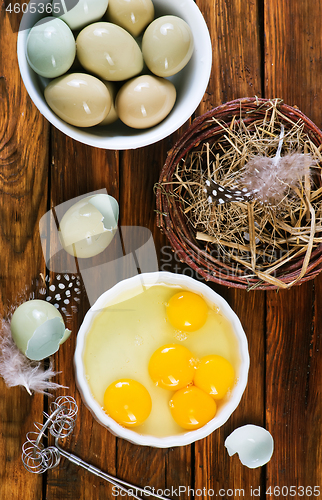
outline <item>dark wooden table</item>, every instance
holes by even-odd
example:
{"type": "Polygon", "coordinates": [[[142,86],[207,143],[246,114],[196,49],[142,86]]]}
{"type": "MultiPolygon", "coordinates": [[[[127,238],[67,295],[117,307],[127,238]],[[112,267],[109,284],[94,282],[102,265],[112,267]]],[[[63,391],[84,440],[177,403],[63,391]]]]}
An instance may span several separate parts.
{"type": "MultiPolygon", "coordinates": [[[[171,498],[193,498],[187,487],[193,488],[198,498],[312,498],[322,496],[322,351],[320,346],[322,329],[322,274],[316,279],[288,290],[248,292],[216,286],[215,290],[225,297],[241,319],[249,341],[251,364],[247,389],[238,408],[224,426],[205,439],[190,446],[168,449],[158,449],[136,446],[114,436],[96,422],[82,402],[76,388],[72,360],[77,331],[90,304],[83,293],[76,312],[70,311],[67,323],[73,334],[54,357],[55,369],[61,372],[54,381],[69,386],[68,393],[76,398],[80,407],[78,424],[68,445],[70,450],[103,470],[139,485],[172,490],[171,498]],[[264,425],[274,436],[275,449],[272,459],[265,467],[251,470],[241,465],[237,456],[228,457],[223,441],[233,429],[246,423],[264,425]]],[[[176,263],[174,256],[169,260],[169,244],[156,226],[154,186],[168,151],[188,124],[161,142],[141,149],[121,152],[97,149],[75,142],[52,127],[40,114],[29,98],[20,77],[16,54],[16,40],[20,14],[8,16],[3,1],[0,5],[1,50],[0,55],[0,305],[4,318],[13,305],[32,294],[37,298],[41,286],[40,273],[47,275],[39,231],[39,220],[50,208],[80,195],[104,188],[120,202],[120,225],[146,227],[152,232],[158,253],[160,269],[175,269],[176,263]]],[[[281,98],[288,104],[297,106],[322,128],[322,1],[315,0],[196,0],[208,24],[213,46],[213,66],[210,82],[196,115],[234,98],[249,96],[281,98]]],[[[29,396],[22,387],[8,388],[0,378],[0,500],[92,500],[115,498],[110,485],[64,460],[58,468],[42,476],[30,474],[22,466],[20,455],[26,432],[32,429],[34,420],[39,420],[47,400],[40,394],[29,396]]]]}

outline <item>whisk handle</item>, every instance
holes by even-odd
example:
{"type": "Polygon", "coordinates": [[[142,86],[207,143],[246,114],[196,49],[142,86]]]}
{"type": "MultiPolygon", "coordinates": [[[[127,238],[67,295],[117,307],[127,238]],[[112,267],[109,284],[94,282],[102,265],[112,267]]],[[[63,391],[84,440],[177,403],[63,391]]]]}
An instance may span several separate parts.
{"type": "Polygon", "coordinates": [[[55,446],[59,451],[60,454],[71,462],[83,468],[97,476],[109,482],[118,488],[128,493],[137,500],[142,500],[142,497],[137,496],[134,491],[138,492],[157,498],[161,500],[170,500],[167,498],[159,495],[155,493],[153,493],[149,490],[148,492],[142,488],[133,485],[127,482],[110,475],[91,465],[87,463],[75,455],[69,452],[67,452],[58,445],[58,438],[55,441],[55,446]]]}

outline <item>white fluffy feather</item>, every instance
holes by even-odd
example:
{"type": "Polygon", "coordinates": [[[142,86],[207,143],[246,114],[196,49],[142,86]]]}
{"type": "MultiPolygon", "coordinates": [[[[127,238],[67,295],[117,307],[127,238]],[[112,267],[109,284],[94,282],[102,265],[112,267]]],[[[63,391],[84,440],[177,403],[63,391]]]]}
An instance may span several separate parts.
{"type": "Polygon", "coordinates": [[[292,188],[299,187],[304,177],[310,175],[310,167],[315,165],[316,163],[309,154],[305,154],[294,152],[281,156],[284,138],[284,126],[282,123],[280,133],[278,146],[276,154],[273,158],[259,155],[252,157],[245,166],[245,170],[242,181],[249,191],[253,192],[255,198],[261,202],[273,205],[279,204],[292,188]]]}
{"type": "Polygon", "coordinates": [[[46,394],[48,390],[54,390],[65,386],[48,381],[57,374],[53,369],[52,361],[48,369],[43,369],[40,363],[31,361],[23,355],[17,347],[12,338],[9,322],[2,319],[0,322],[0,376],[2,376],[7,386],[11,387],[19,385],[24,386],[30,395],[34,392],[46,394]]]}
{"type": "Polygon", "coordinates": [[[254,197],[263,203],[277,205],[288,194],[289,190],[299,186],[305,175],[309,175],[310,171],[310,166],[314,166],[314,162],[309,154],[294,153],[283,156],[271,158],[262,156],[254,156],[245,166],[245,170],[242,181],[249,191],[254,192],[254,197]]]}

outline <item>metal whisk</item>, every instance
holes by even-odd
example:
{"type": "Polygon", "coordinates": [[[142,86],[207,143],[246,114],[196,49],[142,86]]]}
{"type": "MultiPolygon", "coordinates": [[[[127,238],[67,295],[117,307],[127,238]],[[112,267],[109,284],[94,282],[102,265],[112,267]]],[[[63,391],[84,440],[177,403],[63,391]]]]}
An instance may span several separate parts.
{"type": "MultiPolygon", "coordinates": [[[[45,424],[35,423],[37,432],[29,432],[26,436],[27,440],[22,447],[22,461],[26,469],[30,472],[39,474],[58,466],[62,455],[73,463],[83,468],[97,476],[109,482],[118,488],[128,493],[134,498],[138,500],[143,500],[133,492],[148,494],[146,490],[110,475],[87,463],[78,457],[66,451],[59,446],[58,440],[68,437],[74,429],[77,417],[78,408],[75,399],[69,396],[61,396],[51,403],[49,414],[42,412],[46,419],[45,424]],[[55,439],[55,445],[46,447],[42,444],[42,439],[45,435],[46,429],[55,439]]],[[[154,493],[149,490],[148,495],[163,500],[168,500],[167,498],[154,493]]]]}

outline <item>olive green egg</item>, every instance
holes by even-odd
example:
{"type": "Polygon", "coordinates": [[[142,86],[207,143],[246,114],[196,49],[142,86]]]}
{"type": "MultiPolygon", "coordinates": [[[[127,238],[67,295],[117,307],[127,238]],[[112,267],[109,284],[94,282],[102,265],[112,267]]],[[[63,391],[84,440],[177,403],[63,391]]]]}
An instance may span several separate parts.
{"type": "Polygon", "coordinates": [[[135,37],[141,34],[146,26],[154,20],[154,6],[151,0],[109,0],[109,5],[106,14],[106,19],[110,22],[114,23],[125,29],[135,37]]]}
{"type": "Polygon", "coordinates": [[[158,76],[164,77],[168,77],[177,73],[186,66],[193,54],[194,44],[192,32],[188,24],[182,19],[176,16],[168,15],[156,19],[148,26],[144,33],[142,41],[142,50],[145,63],[152,73],[158,76]]]}
{"type": "Polygon", "coordinates": [[[169,114],[173,107],[176,99],[176,90],[173,83],[163,78],[149,75],[142,75],[128,81],[122,86],[117,95],[115,104],[118,115],[122,122],[130,127],[140,129],[151,127],[159,123],[169,114]]]}
{"type": "Polygon", "coordinates": [[[78,30],[89,24],[99,20],[104,14],[108,5],[108,0],[79,0],[75,2],[75,6],[70,9],[67,9],[68,3],[67,1],[67,6],[64,0],[52,0],[53,9],[52,10],[53,15],[61,19],[73,30],[78,30]]]}
{"type": "Polygon", "coordinates": [[[81,65],[88,71],[105,80],[112,81],[120,81],[128,79],[140,73],[143,68],[143,56],[138,44],[132,36],[124,29],[114,24],[105,22],[101,22],[91,24],[83,29],[76,38],[77,52],[77,56],[81,65]]]}
{"type": "Polygon", "coordinates": [[[80,127],[90,127],[98,124],[104,119],[110,110],[112,101],[107,87],[97,77],[83,73],[72,73],[60,77],[51,81],[45,89],[44,94],[47,103],[52,110],[63,120],[72,125],[80,127]]]}
{"type": "Polygon", "coordinates": [[[110,94],[111,98],[111,108],[109,112],[102,122],[99,123],[99,126],[103,126],[112,124],[113,123],[118,119],[118,115],[116,111],[115,104],[115,100],[117,92],[117,88],[115,82],[111,82],[104,80],[102,80],[103,82],[106,86],[110,94]]]}
{"type": "Polygon", "coordinates": [[[51,17],[46,17],[35,24],[31,29],[28,36],[26,46],[26,55],[29,64],[34,71],[41,76],[49,78],[55,78],[67,72],[74,62],[76,51],[75,39],[71,30],[62,20],[51,17]]]}

